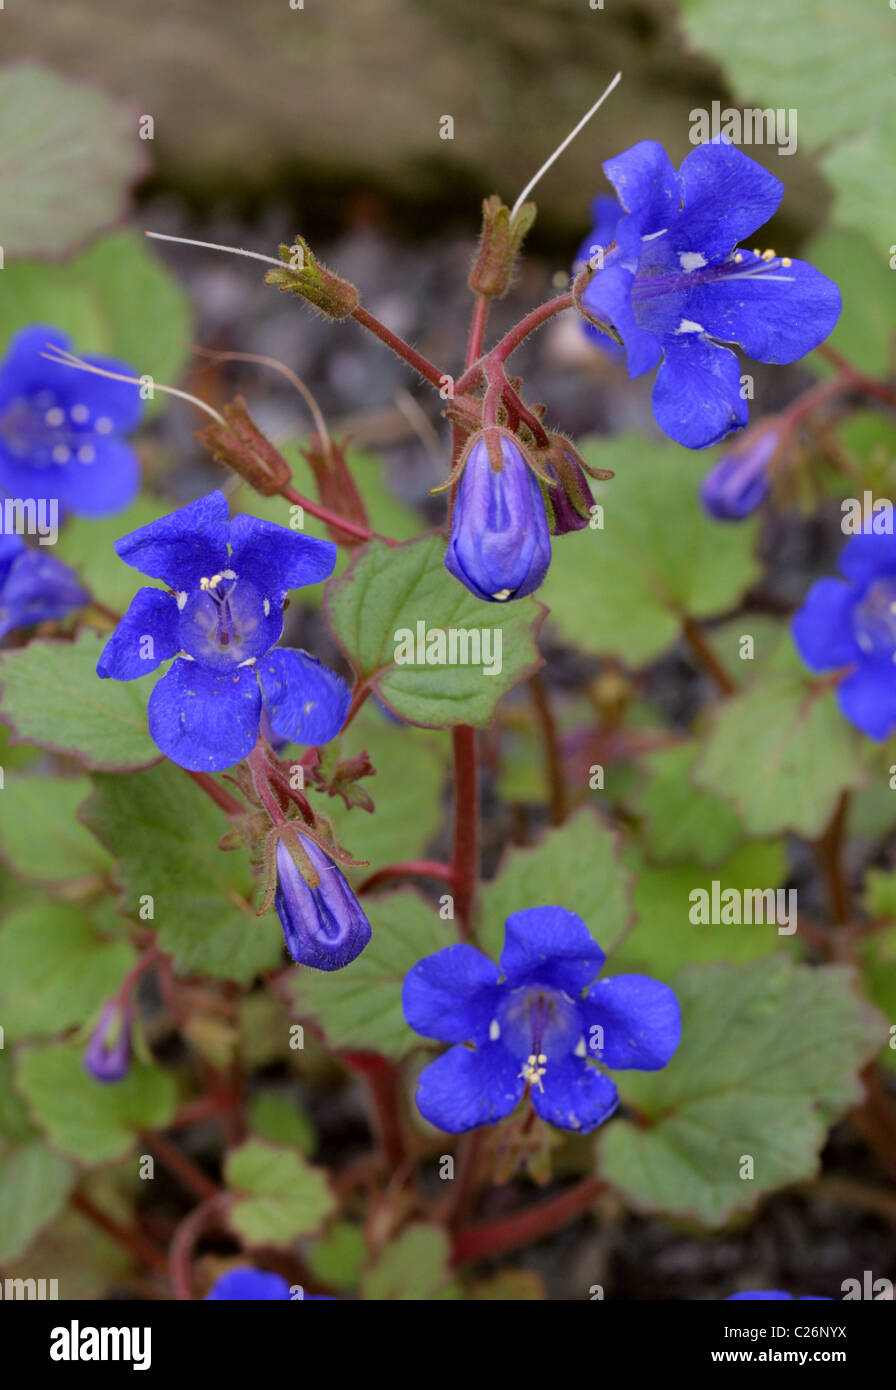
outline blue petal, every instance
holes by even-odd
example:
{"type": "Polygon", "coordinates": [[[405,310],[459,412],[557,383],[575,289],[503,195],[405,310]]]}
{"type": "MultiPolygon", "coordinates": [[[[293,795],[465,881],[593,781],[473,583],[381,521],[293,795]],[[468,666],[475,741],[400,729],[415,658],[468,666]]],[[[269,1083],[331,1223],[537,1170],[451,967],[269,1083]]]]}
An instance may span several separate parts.
{"type": "Polygon", "coordinates": [[[145,587],[138,592],[104,648],[97,666],[97,674],[102,678],[112,678],[126,681],[136,679],[156,669],[161,662],[174,656],[179,649],[178,632],[179,612],[177,602],[171,594],[157,588],[145,587]],[[142,655],[142,648],[148,636],[152,639],[151,656],[142,655]]]}
{"type": "Polygon", "coordinates": [[[231,565],[238,573],[246,576],[271,596],[283,597],[288,591],[325,580],[333,573],[338,549],[332,542],[315,539],[268,521],[241,513],[234,517],[230,525],[231,565]]]}
{"type": "Polygon", "coordinates": [[[146,575],[163,580],[175,589],[187,590],[198,584],[201,577],[209,577],[228,565],[228,503],[223,493],[217,490],[125,536],[115,544],[116,552],[122,560],[146,575]]]}
{"type": "Polygon", "coordinates": [[[260,692],[253,668],[240,668],[229,676],[215,676],[194,661],[178,659],[153,689],[148,708],[149,731],[157,746],[173,761],[189,770],[213,772],[227,769],[248,755],[256,741],[261,707],[260,692]]]}
{"type": "Polygon", "coordinates": [[[606,250],[615,240],[616,227],[623,213],[623,209],[615,198],[604,195],[593,198],[591,206],[591,230],[580,246],[575,258],[575,264],[586,264],[598,248],[606,250]]]}
{"type": "Polygon", "coordinates": [[[767,1300],[793,1300],[793,1295],[785,1292],[774,1290],[767,1291],[747,1291],[729,1296],[725,1301],[729,1301],[748,1300],[752,1301],[767,1300]]]}
{"type": "Polygon", "coordinates": [[[543,1090],[533,1085],[530,1094],[536,1111],[543,1120],[558,1127],[587,1134],[605,1121],[618,1106],[618,1095],[616,1087],[608,1077],[578,1057],[568,1056],[555,1060],[549,1057],[542,1080],[543,1090]]]}
{"type": "Polygon", "coordinates": [[[589,1054],[611,1069],[659,1070],[667,1065],[680,1043],[682,1027],[681,1013],[677,998],[670,987],[650,977],[634,974],[624,974],[598,981],[587,994],[583,1007],[588,1033],[589,1054]],[[602,1029],[602,1047],[591,1046],[595,1024],[602,1029]]]}
{"type": "Polygon", "coordinates": [[[510,988],[533,982],[552,986],[575,998],[596,977],[606,958],[581,918],[571,911],[559,906],[546,906],[521,910],[507,918],[505,941],[499,962],[510,988]]]}
{"type": "Polygon", "coordinates": [[[678,338],[664,339],[665,356],[654,385],[652,400],[655,417],[661,428],[673,439],[689,448],[704,448],[716,443],[734,430],[743,428],[748,418],[748,405],[741,397],[741,373],[737,357],[727,349],[718,347],[695,334],[683,334],[678,338]]]}
{"type": "Polygon", "coordinates": [[[656,335],[644,330],[635,318],[631,296],[635,277],[633,269],[624,264],[611,264],[594,276],[582,295],[582,301],[601,321],[607,322],[617,330],[625,345],[629,375],[633,379],[655,368],[662,354],[661,345],[656,335]]]}
{"type": "Polygon", "coordinates": [[[650,235],[669,226],[678,215],[682,194],[681,180],[661,145],[654,141],[643,141],[604,163],[603,168],[627,212],[636,214],[640,233],[650,235]]]}
{"type": "Polygon", "coordinates": [[[422,959],[406,974],[402,989],[402,1005],[407,1024],[421,1035],[448,1042],[485,1042],[502,992],[498,987],[500,972],[496,964],[471,945],[455,944],[422,959]]]}
{"type": "Polygon", "coordinates": [[[852,622],[852,612],[857,595],[851,586],[837,579],[827,578],[815,583],[808,592],[802,606],[791,620],[791,633],[798,652],[805,664],[813,671],[822,671],[853,663],[861,658],[862,654],[856,640],[852,622]]]}
{"type": "Polygon", "coordinates": [[[264,703],[276,736],[308,745],[321,745],[330,741],[342,728],[351,700],[351,691],[343,679],[304,651],[275,649],[256,664],[264,703]]]}
{"type": "Polygon", "coordinates": [[[896,669],[891,658],[885,658],[872,662],[865,662],[839,684],[837,691],[838,702],[843,715],[869,738],[879,741],[886,739],[896,725],[896,669]]]}
{"type": "Polygon", "coordinates": [[[0,364],[0,408],[20,396],[30,394],[45,387],[53,392],[64,375],[67,380],[76,374],[74,369],[57,366],[40,355],[48,345],[69,349],[71,345],[69,338],[57,328],[48,325],[36,324],[22,329],[10,339],[5,357],[0,364]]]}
{"type": "Polygon", "coordinates": [[[91,463],[79,463],[76,456],[68,463],[35,470],[32,476],[46,488],[41,495],[57,497],[62,508],[75,514],[96,518],[113,514],[127,507],[137,495],[140,485],[140,466],[138,454],[125,440],[110,435],[89,441],[95,455],[91,463]]]}
{"type": "Polygon", "coordinates": [[[723,455],[704,478],[700,490],[701,501],[708,514],[719,520],[729,521],[740,520],[750,514],[761,504],[771,487],[767,469],[780,445],[780,435],[775,429],[767,429],[750,440],[748,447],[723,455]]]}
{"type": "Polygon", "coordinates": [[[448,1133],[458,1133],[486,1124],[494,1124],[511,1113],[521,1098],[525,1086],[518,1064],[500,1043],[494,1041],[474,1050],[461,1045],[452,1048],[425,1068],[420,1076],[416,1098],[420,1113],[434,1125],[448,1133]]]}
{"type": "Polygon", "coordinates": [[[206,1300],[249,1300],[264,1301],[287,1300],[291,1298],[290,1286],[283,1277],[275,1273],[260,1270],[250,1267],[241,1267],[229,1271],[219,1277],[206,1296],[206,1300]]]}
{"type": "MultiPolygon", "coordinates": [[[[133,431],[141,420],[145,404],[140,395],[140,386],[65,367],[53,369],[61,374],[58,386],[53,383],[57,393],[71,404],[83,403],[89,407],[91,417],[111,420],[114,431],[123,434],[133,431]]],[[[109,357],[83,355],[84,362],[121,376],[139,376],[132,365],[119,359],[109,357]]]]}
{"type": "Polygon", "coordinates": [[[896,535],[864,533],[852,537],[843,548],[838,560],[838,566],[842,574],[864,588],[874,578],[896,573],[896,535]]]}
{"type": "Polygon", "coordinates": [[[709,261],[728,254],[740,241],[749,236],[772,217],[783,197],[783,183],[735,146],[718,139],[695,148],[682,162],[680,173],[683,192],[683,203],[677,239],[686,235],[690,249],[704,253],[709,261]]]}
{"type": "Polygon", "coordinates": [[[793,259],[787,267],[778,259],[767,264],[750,252],[741,252],[741,263],[731,262],[726,276],[697,284],[688,299],[688,316],[702,324],[708,336],[739,345],[753,360],[769,363],[789,363],[799,360],[825,340],[836,325],[843,304],[837,285],[806,262],[793,259]]]}

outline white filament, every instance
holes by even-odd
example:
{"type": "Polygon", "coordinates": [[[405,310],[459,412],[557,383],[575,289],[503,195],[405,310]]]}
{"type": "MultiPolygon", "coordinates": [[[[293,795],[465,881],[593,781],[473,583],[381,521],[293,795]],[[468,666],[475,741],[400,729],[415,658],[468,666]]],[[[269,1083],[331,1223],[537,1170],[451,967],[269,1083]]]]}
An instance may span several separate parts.
{"type": "Polygon", "coordinates": [[[620,70],[615,76],[597,101],[549,157],[526,186],[516,201],[511,212],[511,222],[521,206],[542,177],[588,122],[621,80],[622,74],[620,70]]]}

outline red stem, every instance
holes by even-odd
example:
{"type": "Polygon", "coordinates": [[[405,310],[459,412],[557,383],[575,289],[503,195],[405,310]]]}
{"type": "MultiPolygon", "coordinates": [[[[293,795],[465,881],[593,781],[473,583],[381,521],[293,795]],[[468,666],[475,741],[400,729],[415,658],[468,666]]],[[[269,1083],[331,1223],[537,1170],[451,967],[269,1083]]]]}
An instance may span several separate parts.
{"type": "MultiPolygon", "coordinates": [[[[290,485],[285,485],[281,490],[281,495],[290,502],[303,508],[320,520],[358,538],[363,541],[368,541],[378,534],[368,527],[350,520],[299,493],[290,485]]],[[[380,540],[386,538],[377,536],[380,540]]]]}
{"type": "Polygon", "coordinates": [[[360,1074],[365,1082],[372,1105],[374,1118],[374,1128],[380,1149],[384,1155],[390,1172],[394,1173],[407,1166],[406,1146],[400,1106],[400,1071],[394,1064],[378,1054],[359,1052],[343,1053],[343,1059],[350,1068],[360,1074]]]}
{"type": "Polygon", "coordinates": [[[446,374],[420,354],[379,320],[360,305],[353,312],[352,317],[381,341],[412,367],[417,373],[439,389],[446,374]]]}
{"type": "Polygon", "coordinates": [[[217,1184],[211,1179],[190,1159],[158,1132],[153,1131],[147,1132],[143,1131],[143,1137],[148,1146],[156,1152],[166,1168],[180,1179],[182,1183],[202,1201],[219,1196],[220,1190],[217,1184]]]}
{"type": "Polygon", "coordinates": [[[95,1206],[91,1200],[82,1193],[76,1191],[71,1198],[71,1206],[124,1249],[137,1261],[163,1275],[168,1274],[168,1265],[164,1255],[155,1245],[140,1233],[121,1225],[99,1208],[95,1206]]]}
{"type": "Polygon", "coordinates": [[[359,894],[371,891],[378,886],[395,878],[415,876],[433,878],[450,883],[453,882],[453,871],[451,866],[435,861],[425,860],[402,862],[386,866],[370,875],[360,883],[357,890],[359,894]]]}
{"type": "Polygon", "coordinates": [[[245,815],[246,808],[208,773],[188,770],[188,774],[201,789],[223,810],[229,815],[245,815]]]}
{"type": "Polygon", "coordinates": [[[454,761],[454,819],[452,860],[451,869],[461,936],[465,939],[470,939],[476,886],[479,869],[479,799],[476,731],[470,726],[460,725],[452,729],[454,761]]]}
{"type": "Polygon", "coordinates": [[[536,672],[529,680],[528,685],[543,742],[552,821],[555,826],[562,825],[566,817],[566,795],[562,759],[556,724],[545,684],[540,673],[536,672]]]}
{"type": "Polygon", "coordinates": [[[587,1210],[606,1185],[598,1179],[586,1178],[557,1196],[508,1217],[493,1221],[478,1223],[459,1232],[455,1238],[453,1249],[453,1263],[457,1265],[500,1254],[533,1242],[555,1232],[587,1210]]]}

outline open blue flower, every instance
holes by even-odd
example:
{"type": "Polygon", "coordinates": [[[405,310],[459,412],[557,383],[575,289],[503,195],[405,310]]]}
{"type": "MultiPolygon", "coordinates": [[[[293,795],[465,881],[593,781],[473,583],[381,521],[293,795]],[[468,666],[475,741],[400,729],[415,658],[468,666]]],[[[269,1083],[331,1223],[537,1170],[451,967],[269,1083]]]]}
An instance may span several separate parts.
{"type": "Polygon", "coordinates": [[[753,360],[785,364],[802,358],[826,338],[838,320],[842,301],[837,286],[806,262],[738,248],[738,243],[770,219],[783,197],[783,183],[722,138],[693,149],[676,172],[659,143],[645,140],[602,166],[622,203],[615,228],[606,200],[600,200],[598,224],[581,249],[616,242],[582,295],[583,305],[601,321],[611,323],[624,342],[630,377],[636,378],[659,366],[653,393],[653,411],[660,426],[670,437],[691,448],[705,448],[745,425],[748,415],[738,359],[723,343],[738,344],[753,360]]]}
{"type": "Polygon", "coordinates": [[[136,570],[169,584],[169,592],[149,586],[140,590],[105,647],[97,667],[98,676],[128,681],[149,673],[170,657],[177,658],[152,692],[148,706],[149,731],[157,746],[173,761],[190,770],[221,771],[248,755],[257,739],[263,703],[276,735],[310,745],[327,743],[341,729],[351,697],[346,682],[305,652],[273,648],[281,636],[283,600],[289,590],[327,579],[335,564],[336,546],[241,513],[230,520],[227,499],[218,490],[116,541],[116,553],[136,570]]]}
{"type": "Polygon", "coordinates": [[[658,1070],[666,1066],[681,1040],[681,1015],[676,997],[668,986],[643,975],[620,975],[593,983],[606,958],[580,917],[559,906],[522,909],[509,917],[499,966],[468,944],[452,945],[418,962],[405,977],[402,1000],[407,1024],[421,1035],[456,1044],[422,1071],[416,1100],[423,1117],[448,1133],[496,1123],[511,1113],[527,1088],[540,1118],[564,1129],[589,1132],[602,1123],[618,1106],[616,1085],[595,1063],[614,1069],[658,1070]]]}
{"type": "MultiPolygon", "coordinates": [[[[228,1271],[219,1277],[206,1296],[206,1300],[216,1301],[221,1300],[233,1301],[238,1300],[273,1301],[292,1300],[291,1287],[285,1278],[275,1273],[256,1269],[250,1265],[228,1271]]],[[[293,1301],[335,1301],[332,1296],[304,1294],[302,1298],[293,1301]]]]}
{"type": "Polygon", "coordinates": [[[500,446],[503,468],[492,468],[485,439],[482,435],[472,441],[459,484],[453,512],[451,535],[444,563],[449,572],[481,600],[503,602],[530,594],[542,584],[551,560],[551,546],[545,505],[538,480],[512,436],[501,431],[500,446]]]}
{"type": "Polygon", "coordinates": [[[802,606],[792,619],[791,632],[799,654],[808,667],[815,672],[848,668],[837,688],[837,700],[844,716],[871,739],[884,740],[896,725],[896,536],[860,533],[849,540],[837,562],[847,582],[829,577],[812,585],[802,606]]]}
{"type": "Polygon", "coordinates": [[[61,618],[89,602],[89,596],[79,585],[73,573],[61,562],[42,550],[27,547],[18,534],[0,534],[0,640],[11,630],[61,618]]]}
{"type": "MultiPolygon", "coordinates": [[[[56,328],[34,324],[14,335],[0,369],[0,493],[19,498],[55,499],[63,511],[98,518],[124,509],[139,490],[139,461],[135,452],[122,436],[137,427],[143,408],[138,386],[69,368],[40,355],[48,345],[69,349],[70,340],[56,328]]],[[[84,357],[85,362],[124,375],[135,375],[131,366],[105,357],[84,357]]]]}

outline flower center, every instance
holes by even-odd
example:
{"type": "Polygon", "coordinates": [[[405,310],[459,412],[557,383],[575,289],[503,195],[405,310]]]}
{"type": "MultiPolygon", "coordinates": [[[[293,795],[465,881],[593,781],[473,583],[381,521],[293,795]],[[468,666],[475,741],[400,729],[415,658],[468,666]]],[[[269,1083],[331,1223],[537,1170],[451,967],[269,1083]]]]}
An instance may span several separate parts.
{"type": "Polygon", "coordinates": [[[582,1025],[576,1003],[562,991],[542,985],[524,985],[511,991],[499,1009],[497,1017],[492,1026],[492,1036],[500,1036],[505,1046],[521,1063],[520,1075],[529,1083],[543,1089],[543,1080],[551,1058],[563,1057],[574,1051],[582,1035],[582,1025]]]}
{"type": "Polygon", "coordinates": [[[853,628],[857,642],[862,651],[869,655],[891,655],[896,661],[896,578],[885,578],[871,583],[860,601],[854,607],[852,617],[853,628]]]}
{"type": "Polygon", "coordinates": [[[40,468],[76,462],[88,464],[95,462],[97,437],[107,436],[113,431],[113,422],[107,415],[92,419],[89,407],[81,402],[64,406],[51,391],[44,389],[14,399],[0,419],[0,441],[14,458],[26,460],[29,466],[40,468]]]}
{"type": "Polygon", "coordinates": [[[227,569],[200,579],[198,590],[179,598],[182,608],[179,630],[179,638],[184,651],[202,664],[212,669],[226,670],[264,655],[279,637],[271,618],[271,603],[247,580],[241,580],[235,571],[227,569]]]}

